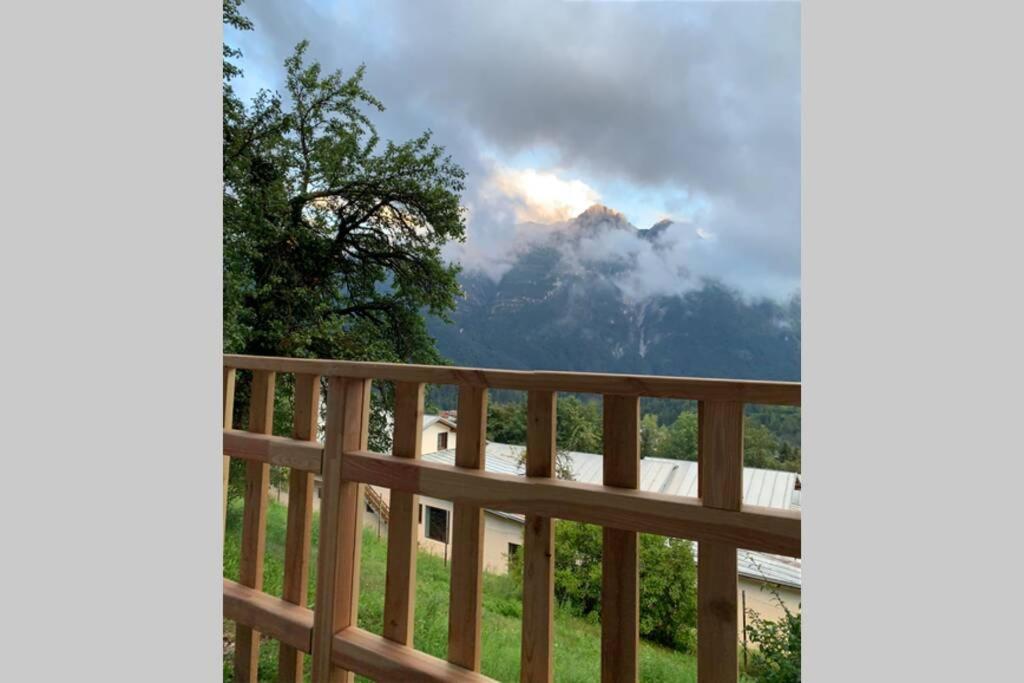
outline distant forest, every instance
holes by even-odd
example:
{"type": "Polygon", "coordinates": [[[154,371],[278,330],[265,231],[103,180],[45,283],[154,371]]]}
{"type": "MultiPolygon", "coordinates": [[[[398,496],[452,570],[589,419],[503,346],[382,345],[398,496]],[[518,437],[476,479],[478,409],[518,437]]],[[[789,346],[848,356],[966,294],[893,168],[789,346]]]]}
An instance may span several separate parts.
{"type": "MultiPolygon", "coordinates": [[[[791,406],[747,405],[744,433],[744,459],[745,466],[788,471],[800,471],[800,408],[791,406]]],[[[641,398],[641,456],[688,460],[696,460],[697,446],[697,403],[693,401],[652,398],[641,398]]],[[[560,449],[585,452],[602,452],[602,422],[600,397],[588,394],[560,394],[558,401],[558,427],[557,442],[560,449]]],[[[494,442],[526,445],[526,392],[495,390],[490,393],[487,439],[494,442]]],[[[456,386],[435,386],[427,388],[426,411],[431,413],[458,408],[456,386]]]]}

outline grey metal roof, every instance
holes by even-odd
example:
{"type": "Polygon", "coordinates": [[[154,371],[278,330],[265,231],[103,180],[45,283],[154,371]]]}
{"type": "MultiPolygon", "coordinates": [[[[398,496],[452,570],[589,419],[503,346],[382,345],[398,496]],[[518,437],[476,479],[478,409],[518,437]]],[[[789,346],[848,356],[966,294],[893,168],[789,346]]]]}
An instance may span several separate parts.
{"type": "MultiPolygon", "coordinates": [[[[515,475],[523,473],[519,465],[518,452],[523,450],[522,447],[488,443],[485,452],[485,470],[489,472],[515,475]],[[493,448],[498,445],[505,448],[493,448]]],[[[451,448],[435,452],[422,454],[422,460],[450,466],[455,466],[455,449],[451,448]]]]}
{"type": "MultiPolygon", "coordinates": [[[[795,491],[796,473],[744,467],[743,484],[743,504],[780,509],[799,509],[799,491],[795,491]]],[[[643,458],[640,462],[640,489],[672,495],[697,497],[697,462],[655,458],[643,458]]],[[[740,549],[738,553],[738,570],[741,575],[799,589],[801,585],[801,559],[740,549]]],[[[487,442],[485,454],[485,470],[494,473],[518,475],[525,474],[519,459],[525,447],[515,445],[487,442]]],[[[573,451],[569,453],[572,462],[573,480],[583,483],[598,484],[603,483],[603,455],[573,451]]],[[[423,460],[450,466],[455,465],[455,449],[448,449],[422,455],[423,460]]],[[[521,522],[525,519],[522,515],[491,510],[494,514],[521,522]]],[[[695,555],[699,544],[693,543],[695,555]]]]}

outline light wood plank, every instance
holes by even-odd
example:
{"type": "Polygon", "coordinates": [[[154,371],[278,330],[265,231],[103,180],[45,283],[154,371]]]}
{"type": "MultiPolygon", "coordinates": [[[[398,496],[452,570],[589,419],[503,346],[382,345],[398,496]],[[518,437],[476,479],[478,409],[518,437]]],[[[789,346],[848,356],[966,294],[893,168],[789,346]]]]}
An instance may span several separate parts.
{"type": "MultiPolygon", "coordinates": [[[[698,683],[734,683],[738,680],[737,549],[735,544],[701,541],[698,554],[698,683]]],[[[738,402],[709,401],[700,406],[699,454],[702,501],[707,508],[735,511],[742,508],[743,430],[743,404],[738,402]]]]}
{"type": "MultiPolygon", "coordinates": [[[[267,498],[269,486],[269,464],[249,460],[246,464],[244,508],[239,567],[239,584],[261,591],[263,584],[263,566],[265,545],[267,498]]],[[[272,430],[276,373],[259,370],[253,372],[248,430],[258,434],[270,434],[272,430]]],[[[235,681],[242,683],[257,683],[260,633],[243,624],[236,624],[235,681]]]]}
{"type": "Polygon", "coordinates": [[[296,469],[311,473],[320,473],[322,468],[322,458],[323,450],[318,443],[270,435],[257,435],[245,431],[225,429],[223,435],[223,451],[232,457],[296,469]]]}
{"type": "MultiPolygon", "coordinates": [[[[282,597],[285,601],[304,607],[307,602],[313,509],[313,473],[292,468],[289,474],[288,510],[282,597]]],[[[315,375],[296,375],[293,416],[293,439],[316,443],[320,400],[320,377],[315,375]]],[[[303,679],[304,654],[309,652],[310,648],[297,648],[282,641],[279,651],[278,680],[282,683],[300,683],[303,679]]]]}
{"type": "MultiPolygon", "coordinates": [[[[236,369],[225,366],[223,370],[224,379],[223,384],[223,428],[231,429],[233,425],[233,416],[236,379],[236,369]]],[[[230,464],[230,457],[226,453],[223,457],[223,510],[222,529],[226,528],[226,515],[228,499],[230,464]]]]}
{"type": "Polygon", "coordinates": [[[344,628],[355,625],[357,619],[363,500],[363,484],[342,480],[342,466],[346,451],[365,449],[367,445],[370,395],[370,381],[331,377],[328,382],[327,411],[318,557],[318,584],[313,639],[312,675],[314,683],[350,683],[354,680],[351,672],[333,666],[331,660],[334,635],[344,628]]]}
{"type": "Polygon", "coordinates": [[[493,679],[415,650],[355,627],[349,627],[334,637],[334,661],[337,666],[355,670],[361,675],[383,683],[493,683],[493,679]]]}
{"type": "MultiPolygon", "coordinates": [[[[552,518],[527,513],[524,530],[522,639],[520,679],[524,683],[553,681],[554,545],[553,522],[552,518]]],[[[527,397],[527,432],[526,477],[551,478],[555,473],[556,447],[556,393],[549,391],[530,391],[527,397]]]]}
{"type": "MultiPolygon", "coordinates": [[[[451,541],[451,580],[448,643],[448,661],[474,671],[480,670],[480,650],[484,520],[483,511],[479,506],[454,501],[451,541]]],[[[469,470],[484,470],[485,460],[487,401],[487,389],[478,386],[460,385],[458,403],[458,424],[455,462],[457,467],[469,470]]]]}
{"type": "Polygon", "coordinates": [[[757,551],[801,557],[800,512],[744,505],[739,512],[704,506],[695,498],[561,480],[530,480],[514,475],[464,470],[425,461],[408,462],[370,452],[346,453],[343,475],[346,479],[495,510],[524,514],[529,513],[596,524],[608,527],[702,541],[718,541],[757,551]]]}
{"type": "MultiPolygon", "coordinates": [[[[412,646],[413,642],[418,534],[418,495],[399,491],[391,491],[390,502],[383,636],[397,643],[412,646]]],[[[396,382],[395,387],[395,419],[392,450],[394,457],[415,460],[419,458],[422,450],[422,429],[424,410],[424,384],[418,383],[396,382]]]]}
{"type": "Polygon", "coordinates": [[[226,618],[259,630],[269,636],[280,641],[282,647],[288,647],[304,652],[310,652],[313,620],[313,611],[224,578],[223,583],[223,613],[226,618]]]}
{"type": "Polygon", "coordinates": [[[799,405],[801,398],[800,383],[615,374],[611,373],[594,373],[504,370],[439,366],[268,357],[225,354],[224,363],[240,369],[260,369],[331,376],[438,384],[458,384],[484,388],[592,393],[702,400],[739,401],[749,403],[786,405],[799,405]]]}
{"type": "MultiPolygon", "coordinates": [[[[612,528],[603,528],[603,539],[601,626],[601,663],[602,681],[609,683],[636,681],[638,676],[639,604],[638,539],[636,532],[612,528]]],[[[604,486],[636,489],[639,485],[639,421],[639,398],[634,396],[605,395],[603,404],[604,486]]]]}

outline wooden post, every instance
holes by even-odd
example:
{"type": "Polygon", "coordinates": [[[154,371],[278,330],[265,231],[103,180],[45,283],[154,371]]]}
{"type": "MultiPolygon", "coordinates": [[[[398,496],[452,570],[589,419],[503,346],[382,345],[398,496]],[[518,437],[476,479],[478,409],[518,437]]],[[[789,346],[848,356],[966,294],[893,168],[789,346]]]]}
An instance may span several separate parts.
{"type": "Polygon", "coordinates": [[[342,480],[343,453],[367,448],[371,380],[330,377],[328,387],[326,436],[325,440],[318,559],[318,581],[313,632],[312,654],[313,664],[312,679],[314,683],[350,683],[354,680],[353,673],[332,666],[332,644],[335,633],[357,624],[360,555],[362,534],[363,484],[342,480]]]}
{"type": "MultiPolygon", "coordinates": [[[[480,666],[481,601],[484,521],[481,507],[454,502],[451,541],[452,546],[448,646],[448,661],[468,669],[479,672],[480,666]]],[[[460,385],[458,404],[458,435],[455,460],[458,467],[483,470],[485,463],[487,392],[483,387],[460,385]]]]}
{"type": "MultiPolygon", "coordinates": [[[[314,477],[312,473],[292,468],[289,474],[289,494],[282,599],[305,608],[307,601],[312,522],[314,477]]],[[[320,376],[299,374],[295,376],[295,386],[293,428],[293,439],[316,442],[320,400],[320,376]]],[[[304,652],[281,642],[279,652],[279,669],[278,680],[282,683],[301,683],[303,676],[304,652]]]]}
{"type": "MultiPolygon", "coordinates": [[[[602,626],[601,670],[603,683],[620,683],[638,680],[639,598],[638,554],[638,536],[636,532],[609,528],[603,528],[603,542],[601,622],[602,626]]],[[[640,442],[639,435],[639,398],[634,396],[605,395],[603,407],[604,485],[636,489],[639,485],[640,442]]]]}
{"type": "MultiPolygon", "coordinates": [[[[413,642],[418,534],[418,517],[419,495],[392,490],[390,498],[389,527],[384,612],[383,637],[411,648],[413,642]]],[[[424,406],[424,383],[395,382],[395,421],[392,453],[397,458],[418,459],[421,455],[424,406]]]]}
{"type": "MultiPolygon", "coordinates": [[[[234,368],[224,367],[223,398],[223,425],[225,429],[231,429],[233,424],[234,396],[235,392],[236,372],[234,368]]],[[[230,464],[230,457],[224,454],[223,459],[223,509],[222,530],[226,525],[226,512],[228,499],[230,464]]]]}
{"type": "MultiPolygon", "coordinates": [[[[239,584],[262,591],[265,543],[267,499],[269,486],[269,465],[263,462],[247,461],[244,501],[244,511],[239,568],[239,584]]],[[[248,431],[261,434],[271,434],[272,430],[276,373],[268,371],[254,371],[253,376],[248,431]]],[[[239,683],[256,683],[259,652],[259,633],[245,625],[236,624],[235,681],[239,683]]]]}
{"type": "MultiPolygon", "coordinates": [[[[527,513],[524,531],[522,638],[521,663],[521,679],[522,683],[549,682],[553,679],[554,544],[552,518],[527,513]]],[[[556,394],[551,391],[529,391],[527,402],[527,432],[526,477],[553,477],[556,454],[556,394]]]]}
{"type": "MultiPolygon", "coordinates": [[[[737,643],[737,597],[738,583],[736,546],[724,543],[700,542],[698,557],[698,683],[735,683],[738,678],[737,643]]],[[[699,406],[699,480],[704,506],[728,510],[740,510],[742,501],[743,455],[743,403],[734,401],[705,401],[699,406]]]]}

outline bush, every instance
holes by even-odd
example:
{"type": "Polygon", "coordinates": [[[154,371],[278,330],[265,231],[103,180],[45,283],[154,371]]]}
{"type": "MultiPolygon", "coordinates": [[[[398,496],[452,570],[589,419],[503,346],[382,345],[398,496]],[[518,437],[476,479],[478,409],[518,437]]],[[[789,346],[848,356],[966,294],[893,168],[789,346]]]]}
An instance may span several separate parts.
{"type": "MultiPolygon", "coordinates": [[[[696,569],[690,541],[640,533],[639,545],[640,605],[640,633],[643,638],[685,652],[693,651],[695,645],[696,605],[696,569]]],[[[602,565],[602,532],[599,526],[570,521],[558,520],[555,524],[555,597],[562,606],[581,617],[597,620],[600,614],[602,565]]],[[[520,556],[514,556],[509,569],[521,585],[522,561],[520,556]]]]}
{"type": "Polygon", "coordinates": [[[798,683],[801,679],[801,615],[790,611],[779,599],[785,615],[778,621],[764,620],[756,611],[748,610],[751,620],[747,627],[747,633],[751,641],[758,644],[759,648],[753,651],[748,673],[763,683],[798,683]]]}

